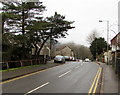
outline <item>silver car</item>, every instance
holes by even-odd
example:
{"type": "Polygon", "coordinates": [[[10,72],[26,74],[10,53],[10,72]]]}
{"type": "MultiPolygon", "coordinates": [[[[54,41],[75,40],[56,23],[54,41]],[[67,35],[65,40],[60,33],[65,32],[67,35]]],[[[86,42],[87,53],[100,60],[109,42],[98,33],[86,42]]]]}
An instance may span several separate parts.
{"type": "Polygon", "coordinates": [[[57,62],[65,63],[65,57],[60,55],[56,56],[55,55],[54,62],[55,63],[59,63],[57,62]]]}
{"type": "Polygon", "coordinates": [[[65,61],[69,61],[70,59],[70,57],[68,56],[63,56],[65,57],[65,61]]]}

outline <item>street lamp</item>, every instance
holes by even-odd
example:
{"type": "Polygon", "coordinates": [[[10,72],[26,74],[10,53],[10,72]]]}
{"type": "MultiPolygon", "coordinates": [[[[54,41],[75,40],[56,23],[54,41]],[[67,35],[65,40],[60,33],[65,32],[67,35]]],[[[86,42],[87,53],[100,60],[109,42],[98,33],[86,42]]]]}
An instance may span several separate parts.
{"type": "Polygon", "coordinates": [[[99,20],[99,22],[107,22],[107,66],[109,64],[108,57],[108,52],[109,40],[109,20],[99,20]]]}

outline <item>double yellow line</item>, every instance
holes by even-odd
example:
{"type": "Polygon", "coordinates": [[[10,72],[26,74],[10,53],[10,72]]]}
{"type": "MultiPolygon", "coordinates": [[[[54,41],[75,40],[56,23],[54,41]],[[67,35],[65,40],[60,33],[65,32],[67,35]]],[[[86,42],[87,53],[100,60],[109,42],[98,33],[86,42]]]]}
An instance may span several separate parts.
{"type": "Polygon", "coordinates": [[[90,95],[90,93],[96,93],[97,88],[100,77],[102,69],[101,67],[100,67],[95,77],[91,87],[88,93],[88,95],[90,95]]]}

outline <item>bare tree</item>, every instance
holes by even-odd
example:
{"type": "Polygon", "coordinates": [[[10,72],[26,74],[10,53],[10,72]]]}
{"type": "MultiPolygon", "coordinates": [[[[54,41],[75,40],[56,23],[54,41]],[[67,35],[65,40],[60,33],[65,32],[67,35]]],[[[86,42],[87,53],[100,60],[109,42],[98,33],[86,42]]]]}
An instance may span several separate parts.
{"type": "Polygon", "coordinates": [[[98,38],[99,37],[99,33],[95,30],[93,30],[87,37],[87,42],[90,44],[96,39],[94,38],[98,38]]]}

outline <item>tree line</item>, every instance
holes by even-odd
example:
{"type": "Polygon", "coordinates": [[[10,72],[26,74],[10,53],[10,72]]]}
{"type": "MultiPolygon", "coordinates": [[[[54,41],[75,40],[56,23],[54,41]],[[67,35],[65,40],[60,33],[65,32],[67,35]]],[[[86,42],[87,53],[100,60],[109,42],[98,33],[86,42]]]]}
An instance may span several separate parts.
{"type": "Polygon", "coordinates": [[[46,7],[43,4],[43,2],[29,2],[29,0],[28,0],[24,2],[16,1],[11,2],[7,1],[3,1],[5,2],[0,1],[1,5],[2,3],[1,13],[0,13],[2,17],[2,48],[3,58],[7,59],[7,55],[9,59],[11,56],[19,56],[18,60],[19,59],[23,59],[28,58],[31,56],[31,50],[34,46],[35,50],[35,54],[33,55],[39,55],[44,45],[48,40],[49,39],[54,39],[54,40],[58,39],[62,37],[66,37],[68,30],[74,28],[76,28],[71,25],[75,22],[73,21],[69,21],[64,18],[66,17],[56,12],[55,13],[53,16],[47,17],[46,18],[43,16],[43,12],[46,11],[46,7]],[[39,48],[38,46],[39,44],[39,48]]]}

